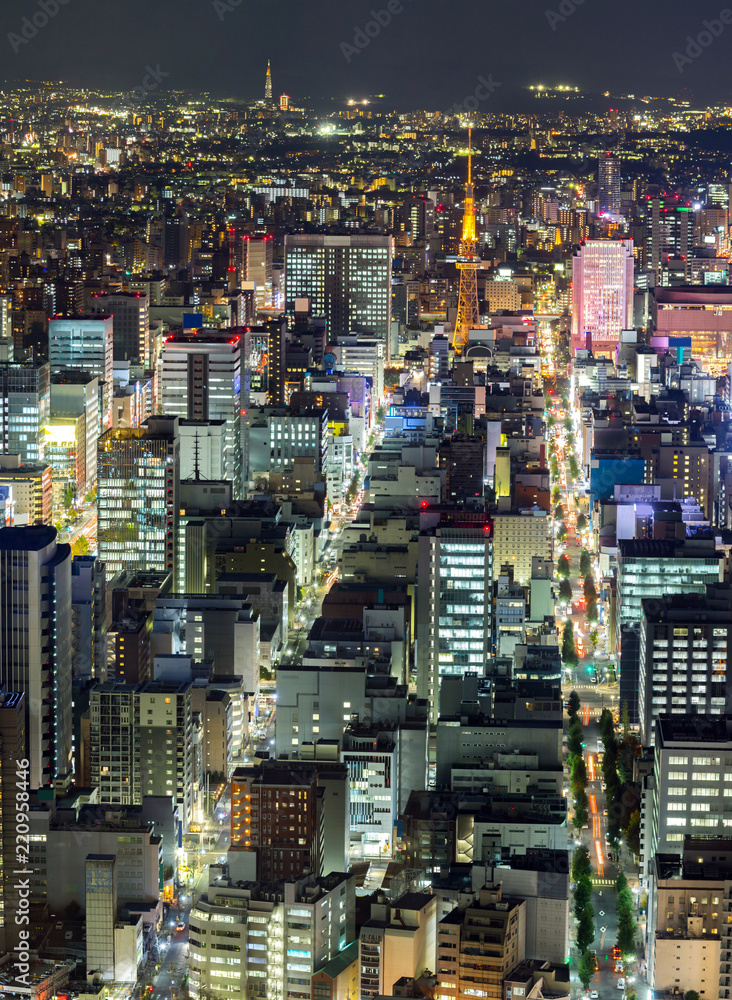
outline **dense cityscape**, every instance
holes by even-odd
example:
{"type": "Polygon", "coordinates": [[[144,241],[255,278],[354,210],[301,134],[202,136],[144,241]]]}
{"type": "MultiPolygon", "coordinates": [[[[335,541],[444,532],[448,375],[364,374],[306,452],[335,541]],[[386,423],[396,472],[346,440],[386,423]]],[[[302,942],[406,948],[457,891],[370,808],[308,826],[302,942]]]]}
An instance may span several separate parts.
{"type": "MultiPolygon", "coordinates": [[[[689,96],[591,93],[570,80],[526,81],[519,113],[493,105],[503,83],[486,70],[471,92],[442,109],[399,111],[383,93],[318,100],[279,92],[277,62],[262,57],[260,94],[249,101],[173,88],[167,64],[149,64],[131,91],[38,80],[2,84],[0,110],[0,993],[35,1000],[729,1000],[732,987],[732,392],[732,105],[701,106],[689,96]]],[[[732,22],[725,10],[668,55],[681,75],[732,22]]],[[[393,0],[339,45],[350,65],[403,6],[393,0]]],[[[16,55],[43,27],[37,13],[7,38],[16,55]]],[[[216,0],[221,23],[239,2],[216,0]]],[[[546,11],[551,31],[572,13],[546,11]]]]}

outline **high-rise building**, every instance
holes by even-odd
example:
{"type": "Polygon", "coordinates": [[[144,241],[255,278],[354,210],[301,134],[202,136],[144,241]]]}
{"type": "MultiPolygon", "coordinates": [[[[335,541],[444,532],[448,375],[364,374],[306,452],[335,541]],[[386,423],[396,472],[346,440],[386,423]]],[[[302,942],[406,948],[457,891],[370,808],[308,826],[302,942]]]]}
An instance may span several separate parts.
{"type": "Polygon", "coordinates": [[[530,583],[533,557],[537,556],[545,560],[550,559],[552,551],[552,540],[549,514],[542,508],[536,506],[528,509],[515,509],[504,512],[499,511],[494,518],[493,533],[493,554],[494,580],[497,580],[506,564],[513,566],[513,579],[523,585],[530,583]]]}
{"type": "Polygon", "coordinates": [[[311,299],[313,316],[324,316],[328,325],[328,339],[334,343],[338,337],[353,334],[371,335],[385,344],[388,363],[391,319],[391,270],[393,238],[384,236],[286,235],[285,240],[285,271],[287,312],[294,315],[295,299],[311,299]]]}
{"type": "Polygon", "coordinates": [[[11,488],[14,511],[13,522],[17,527],[26,524],[53,524],[53,514],[52,469],[46,462],[22,463],[19,455],[0,455],[0,487],[11,488]]]}
{"type": "Polygon", "coordinates": [[[50,417],[50,369],[48,364],[36,365],[29,363],[0,363],[0,453],[19,456],[23,464],[42,461],[44,456],[46,428],[50,417]]]}
{"type": "Polygon", "coordinates": [[[400,227],[401,231],[407,234],[410,242],[426,239],[434,235],[435,227],[435,204],[431,199],[423,195],[414,195],[407,198],[401,206],[401,216],[400,227]]]}
{"type": "MultiPolygon", "coordinates": [[[[66,418],[77,419],[81,418],[83,422],[83,452],[76,455],[79,485],[82,494],[92,490],[96,484],[97,468],[97,451],[99,436],[108,426],[103,411],[100,418],[100,381],[97,376],[82,370],[65,370],[51,374],[51,420],[59,427],[58,420],[66,418]]],[[[102,407],[106,398],[108,385],[101,386],[101,397],[102,407]]],[[[53,456],[48,454],[47,459],[51,463],[53,456]]],[[[48,443],[53,444],[53,432],[48,443]]]]}
{"type": "Polygon", "coordinates": [[[654,769],[651,789],[645,793],[646,801],[642,821],[642,837],[647,840],[648,847],[644,852],[645,874],[649,873],[655,854],[679,853],[685,836],[729,836],[729,802],[732,774],[729,763],[732,752],[732,720],[723,716],[661,714],[655,721],[654,769]]]}
{"type": "Polygon", "coordinates": [[[463,502],[470,498],[482,498],[484,493],[486,451],[485,442],[482,438],[465,435],[455,435],[444,440],[439,450],[439,465],[446,470],[446,498],[450,503],[463,502]]]}
{"type": "Polygon", "coordinates": [[[732,289],[727,285],[709,287],[689,286],[670,288],[657,286],[653,291],[650,302],[654,341],[662,349],[668,342],[667,338],[691,338],[691,357],[699,360],[705,369],[715,363],[725,366],[732,362],[732,289]]]}
{"type": "Polygon", "coordinates": [[[651,600],[643,600],[640,634],[639,703],[640,736],[644,746],[652,743],[654,735],[654,721],[661,713],[722,715],[732,711],[732,699],[729,692],[728,665],[732,651],[732,592],[727,584],[706,586],[706,595],[693,594],[667,595],[651,600]]]}
{"type": "Polygon", "coordinates": [[[90,774],[93,785],[97,789],[100,802],[115,802],[125,805],[135,803],[134,763],[135,745],[134,707],[135,693],[133,686],[104,683],[94,687],[90,693],[89,711],[90,715],[89,747],[91,766],[90,774]]]}
{"type": "Polygon", "coordinates": [[[231,781],[231,848],[251,854],[253,864],[252,877],[258,880],[287,879],[299,877],[307,870],[319,872],[321,867],[322,833],[318,828],[318,790],[317,771],[311,766],[279,761],[276,766],[236,768],[231,781]]]}
{"type": "Polygon", "coordinates": [[[356,373],[370,378],[372,408],[370,415],[372,420],[376,408],[381,404],[384,394],[384,367],[388,365],[386,348],[382,342],[375,338],[350,336],[339,338],[338,345],[333,354],[327,352],[325,356],[326,364],[330,356],[336,355],[336,371],[347,375],[356,373]]]}
{"type": "Polygon", "coordinates": [[[93,297],[90,302],[90,311],[93,315],[112,316],[113,324],[113,359],[121,361],[138,361],[144,368],[150,364],[149,298],[141,292],[118,292],[114,294],[105,294],[93,297]]]}
{"type": "Polygon", "coordinates": [[[72,677],[71,608],[72,598],[70,545],[58,545],[56,528],[45,526],[0,528],[0,680],[7,689],[25,694],[26,728],[31,787],[36,788],[70,781],[72,767],[72,677]]]}
{"type": "Polygon", "coordinates": [[[655,272],[657,284],[665,284],[663,272],[667,258],[688,259],[694,246],[694,227],[695,215],[691,205],[676,198],[656,198],[648,200],[645,207],[645,233],[647,266],[655,272]]]}
{"type": "Polygon", "coordinates": [[[433,720],[437,719],[440,678],[444,675],[463,674],[467,671],[483,672],[492,644],[493,542],[493,523],[486,514],[438,509],[422,511],[419,544],[417,631],[417,683],[419,697],[429,699],[433,720]]]}
{"type": "Polygon", "coordinates": [[[621,174],[620,161],[608,151],[604,156],[600,156],[598,166],[598,200],[599,214],[605,214],[617,217],[621,211],[621,174]]]}
{"type": "MultiPolygon", "coordinates": [[[[113,386],[113,320],[111,316],[102,314],[89,317],[74,316],[70,317],[56,317],[49,322],[49,362],[52,373],[66,370],[87,372],[97,377],[100,385],[105,385],[105,399],[110,400],[113,386]]],[[[103,427],[108,428],[109,413],[103,413],[103,427]]]]}
{"type": "Polygon", "coordinates": [[[225,420],[224,461],[224,478],[232,482],[234,499],[242,497],[242,408],[246,408],[248,393],[242,391],[242,338],[239,330],[233,329],[222,333],[206,330],[168,337],[162,350],[160,395],[162,411],[192,421],[206,422],[216,420],[225,420]]]}
{"type": "Polygon", "coordinates": [[[639,690],[641,602],[644,598],[657,600],[666,595],[681,594],[705,594],[707,585],[722,582],[724,555],[716,551],[714,539],[701,538],[676,541],[649,539],[620,540],[618,544],[618,566],[615,622],[616,642],[620,655],[620,701],[627,704],[631,722],[639,723],[639,690]]]}
{"type": "Polygon", "coordinates": [[[613,350],[619,341],[621,330],[632,328],[634,324],[633,301],[633,282],[634,264],[632,240],[589,240],[581,246],[573,258],[572,277],[573,282],[572,323],[573,347],[585,347],[587,333],[591,334],[593,350],[603,353],[613,350]]]}
{"type": "Polygon", "coordinates": [[[12,307],[12,296],[8,294],[0,296],[0,352],[6,346],[9,351],[9,356],[5,358],[0,354],[0,360],[12,360],[13,350],[12,307]]]}
{"type": "Polygon", "coordinates": [[[194,803],[192,686],[190,682],[171,683],[147,681],[137,685],[106,683],[95,686],[90,693],[90,755],[92,784],[99,790],[100,801],[140,805],[144,796],[167,796],[175,799],[185,830],[192,820],[194,803]]]}
{"type": "Polygon", "coordinates": [[[175,571],[177,526],[179,507],[179,433],[177,417],[157,416],[148,418],[143,428],[110,430],[100,439],[98,457],[98,540],[99,556],[105,562],[110,579],[124,568],[175,571]]]}
{"type": "Polygon", "coordinates": [[[326,471],[328,453],[331,441],[331,433],[329,427],[329,412],[327,408],[311,408],[295,414],[289,407],[261,407],[251,412],[249,433],[250,447],[249,461],[252,476],[292,470],[296,461],[303,458],[313,459],[315,472],[318,476],[326,471]]]}
{"type": "Polygon", "coordinates": [[[274,241],[272,236],[251,236],[247,235],[242,238],[242,267],[241,276],[242,282],[253,282],[255,286],[257,308],[262,309],[269,307],[272,302],[272,277],[274,241]]]}
{"type": "Polygon", "coordinates": [[[85,678],[104,679],[104,640],[107,619],[106,604],[106,567],[95,555],[80,555],[74,557],[72,564],[72,665],[74,678],[85,678]]]}
{"type": "MultiPolygon", "coordinates": [[[[193,817],[195,798],[193,762],[192,682],[168,683],[157,681],[148,681],[135,688],[134,709],[135,741],[133,767],[139,770],[139,801],[148,796],[167,796],[175,798],[183,828],[187,830],[193,817]]],[[[100,745],[104,752],[104,737],[100,745]]]]}

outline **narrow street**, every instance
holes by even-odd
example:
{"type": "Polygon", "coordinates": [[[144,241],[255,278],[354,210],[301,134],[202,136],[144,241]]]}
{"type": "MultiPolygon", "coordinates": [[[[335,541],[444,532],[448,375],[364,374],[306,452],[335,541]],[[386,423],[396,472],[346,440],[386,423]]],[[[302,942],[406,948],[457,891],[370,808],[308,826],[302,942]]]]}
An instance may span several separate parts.
{"type": "MultiPolygon", "coordinates": [[[[593,869],[593,891],[591,902],[594,912],[595,939],[589,947],[596,957],[596,970],[587,992],[601,1000],[624,1000],[627,988],[623,975],[615,971],[616,962],[612,950],[617,938],[616,880],[621,867],[632,883],[635,875],[632,859],[625,848],[621,850],[618,864],[610,859],[607,840],[607,803],[602,779],[601,756],[603,749],[598,720],[604,708],[610,708],[616,718],[619,711],[619,690],[607,651],[606,618],[596,579],[598,622],[590,624],[587,620],[587,604],[580,564],[582,546],[589,548],[589,535],[577,531],[577,518],[583,511],[589,520],[589,506],[583,478],[573,481],[570,471],[571,443],[563,426],[564,413],[556,412],[554,435],[559,465],[559,480],[552,485],[559,486],[567,535],[563,544],[556,540],[556,561],[566,554],[569,561],[569,579],[572,595],[565,614],[556,616],[560,645],[565,621],[571,621],[578,658],[577,664],[565,670],[563,692],[565,699],[573,689],[581,699],[580,718],[583,725],[584,756],[588,779],[589,823],[578,836],[572,826],[569,845],[574,849],[581,845],[587,848],[593,869]],[[591,632],[597,629],[596,646],[591,643],[591,632]]],[[[572,914],[570,921],[572,956],[570,968],[573,995],[578,998],[587,996],[578,976],[579,957],[575,943],[577,922],[572,914]]],[[[647,1000],[647,986],[632,981],[640,1000],[647,1000]]]]}

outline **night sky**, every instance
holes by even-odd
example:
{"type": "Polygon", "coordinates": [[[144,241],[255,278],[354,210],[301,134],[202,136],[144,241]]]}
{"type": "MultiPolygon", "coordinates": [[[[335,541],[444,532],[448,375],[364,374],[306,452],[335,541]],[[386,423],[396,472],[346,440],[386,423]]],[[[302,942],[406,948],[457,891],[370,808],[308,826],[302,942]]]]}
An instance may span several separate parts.
{"type": "Polygon", "coordinates": [[[274,96],[286,91],[295,100],[307,98],[324,110],[331,101],[385,94],[385,106],[402,110],[421,108],[446,110],[472,96],[483,80],[493,85],[480,110],[539,109],[540,102],[530,100],[521,89],[530,83],[573,84],[586,91],[685,97],[695,105],[732,100],[729,66],[732,53],[732,24],[715,26],[722,32],[678,71],[672,54],[686,52],[688,35],[699,36],[705,19],[718,19],[724,0],[489,0],[325,0],[65,0],[1,0],[0,76],[9,83],[25,78],[67,81],[76,85],[131,89],[141,84],[149,65],[165,74],[160,89],[208,90],[215,95],[251,99],[262,96],[267,57],[272,59],[274,96]],[[11,43],[10,33],[20,34],[23,18],[36,16],[44,4],[59,11],[27,44],[11,43]],[[370,11],[385,9],[391,1],[391,23],[381,28],[373,23],[370,11]],[[343,51],[342,44],[353,46],[357,27],[376,36],[359,35],[363,48],[343,51]]]}

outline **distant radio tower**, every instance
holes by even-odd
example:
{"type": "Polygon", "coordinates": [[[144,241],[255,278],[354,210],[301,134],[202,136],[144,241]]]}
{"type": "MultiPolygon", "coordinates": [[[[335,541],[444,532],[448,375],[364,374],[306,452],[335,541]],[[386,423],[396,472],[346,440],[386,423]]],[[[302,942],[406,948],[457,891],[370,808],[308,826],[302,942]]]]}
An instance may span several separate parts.
{"type": "Polygon", "coordinates": [[[272,83],[270,62],[268,59],[268,64],[266,73],[265,90],[265,101],[271,102],[272,98],[272,83]]]}
{"type": "Polygon", "coordinates": [[[460,281],[458,307],[453,344],[454,353],[461,355],[467,346],[469,338],[469,329],[478,327],[479,317],[477,282],[477,271],[480,265],[480,260],[477,255],[477,241],[475,221],[474,191],[472,181],[472,131],[469,127],[468,176],[464,206],[463,226],[457,266],[460,271],[460,281]]]}

